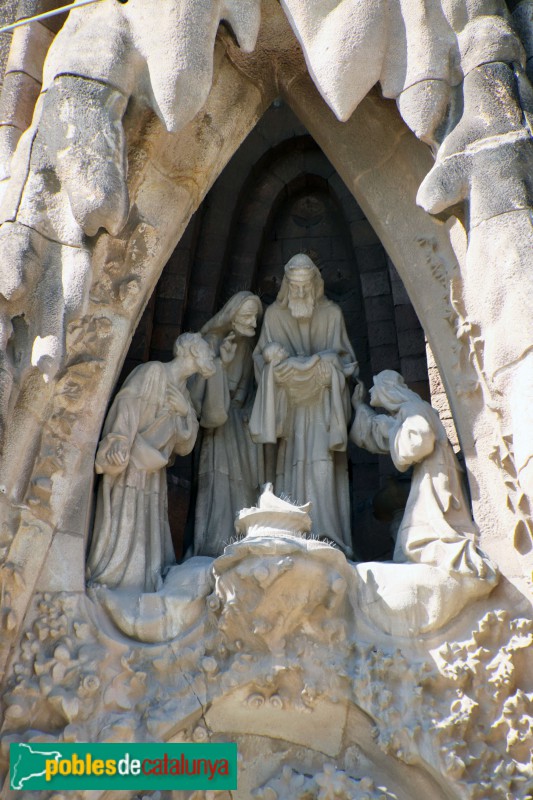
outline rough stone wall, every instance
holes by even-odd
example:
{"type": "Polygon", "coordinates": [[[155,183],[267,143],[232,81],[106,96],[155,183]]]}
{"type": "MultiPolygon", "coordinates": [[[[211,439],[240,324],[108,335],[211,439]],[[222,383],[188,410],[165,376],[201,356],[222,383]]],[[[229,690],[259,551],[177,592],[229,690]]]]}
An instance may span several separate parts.
{"type": "Polygon", "coordinates": [[[460,445],[455,425],[442,379],[437,365],[429,344],[426,342],[427,368],[431,398],[431,403],[438,412],[447,434],[449,440],[456,452],[460,450],[460,445]]]}
{"type": "MultiPolygon", "coordinates": [[[[0,86],[2,86],[11,39],[11,33],[0,34],[0,86]]],[[[5,0],[0,6],[0,28],[8,24],[14,19],[17,5],[17,0],[5,0]]]]}

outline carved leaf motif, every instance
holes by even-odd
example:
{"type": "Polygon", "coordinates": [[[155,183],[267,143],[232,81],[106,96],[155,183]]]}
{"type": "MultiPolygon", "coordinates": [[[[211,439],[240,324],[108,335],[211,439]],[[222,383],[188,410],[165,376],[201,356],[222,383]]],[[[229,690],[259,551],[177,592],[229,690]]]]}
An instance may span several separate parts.
{"type": "Polygon", "coordinates": [[[90,626],[86,623],[81,623],[73,622],[73,628],[77,637],[78,638],[85,641],[89,639],[91,634],[90,626]]]}
{"type": "Polygon", "coordinates": [[[104,697],[104,704],[110,708],[117,707],[126,710],[132,710],[134,703],[132,699],[129,695],[127,686],[123,674],[116,677],[109,687],[105,690],[104,697]]]}
{"type": "Polygon", "coordinates": [[[10,632],[16,629],[17,623],[17,615],[13,609],[8,608],[5,610],[4,621],[4,626],[6,630],[10,632]]]}
{"type": "Polygon", "coordinates": [[[68,696],[67,694],[57,690],[48,696],[48,701],[64,718],[69,723],[75,720],[79,712],[79,701],[77,697],[68,696]]]}

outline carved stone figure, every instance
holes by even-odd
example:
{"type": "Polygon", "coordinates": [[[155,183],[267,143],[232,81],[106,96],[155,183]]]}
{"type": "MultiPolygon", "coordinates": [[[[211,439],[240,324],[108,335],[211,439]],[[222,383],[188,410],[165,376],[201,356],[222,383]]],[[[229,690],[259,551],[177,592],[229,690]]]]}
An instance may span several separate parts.
{"type": "Polygon", "coordinates": [[[215,374],[206,379],[196,376],[191,384],[191,394],[201,410],[200,424],[203,430],[198,477],[198,490],[195,519],[194,554],[217,557],[233,535],[235,515],[243,508],[255,503],[262,480],[262,450],[251,440],[248,428],[248,420],[253,401],[253,379],[252,340],[255,334],[258,319],[262,314],[262,304],[258,297],[247,291],[242,291],[233,296],[215,316],[200,331],[215,354],[215,374]]]}
{"type": "Polygon", "coordinates": [[[206,378],[216,373],[211,350],[200,334],[186,333],[177,338],[174,349],[175,357],[170,363],[152,362],[139,366],[129,376],[115,399],[107,418],[96,457],[96,472],[103,474],[97,505],[93,540],[87,566],[89,582],[104,584],[110,588],[126,588],[149,592],[160,589],[162,570],[175,561],[167,513],[166,467],[175,455],[187,455],[194,447],[199,425],[186,385],[188,377],[198,372],[206,378]]]}
{"type": "MultiPolygon", "coordinates": [[[[533,516],[525,492],[533,499],[533,323],[527,300],[533,295],[531,89],[523,69],[533,75],[533,0],[209,0],[160,0],[157,5],[131,0],[73,9],[54,41],[41,85],[36,47],[25,65],[15,35],[1,98],[0,177],[5,175],[0,240],[0,409],[7,428],[0,466],[1,668],[0,783],[8,789],[9,744],[66,741],[238,741],[241,760],[236,797],[443,800],[531,800],[533,780],[533,623],[530,603],[533,516]],[[292,533],[317,527],[269,497],[239,519],[246,536],[215,561],[201,557],[166,572],[164,582],[126,575],[131,591],[97,589],[85,596],[80,547],[94,453],[112,381],[135,325],[187,221],[228,160],[276,96],[288,104],[326,154],[380,236],[435,346],[468,461],[483,541],[507,578],[490,598],[497,576],[468,538],[471,522],[453,457],[425,404],[402,392],[375,417],[356,397],[358,424],[368,423],[365,437],[416,471],[396,563],[348,564],[339,548],[292,533]],[[119,635],[109,627],[109,605],[92,603],[104,594],[112,602],[119,635]],[[428,216],[458,213],[458,222],[444,226],[428,216]],[[7,120],[6,104],[20,92],[17,115],[7,120]],[[10,165],[1,142],[20,142],[10,165]]],[[[343,455],[325,445],[327,419],[343,431],[335,393],[321,349],[296,350],[282,325],[263,349],[257,423],[270,425],[282,479],[343,455]],[[307,460],[290,463],[299,447],[307,460]]],[[[186,449],[189,406],[183,379],[186,414],[175,396],[170,414],[149,395],[141,374],[113,415],[133,420],[122,444],[102,451],[108,502],[98,513],[116,511],[122,526],[107,529],[110,568],[143,541],[136,566],[149,561],[147,524],[160,519],[164,466],[148,471],[148,456],[168,455],[157,441],[141,446],[154,407],[185,428],[171,447],[186,449]]],[[[300,187],[268,155],[269,181],[257,183],[256,201],[300,187]]],[[[313,473],[315,498],[306,485],[293,499],[315,501],[314,514],[329,514],[337,498],[313,473]]],[[[369,323],[380,323],[368,273],[362,280],[369,323]]],[[[353,241],[366,245],[358,219],[349,219],[353,241]]],[[[258,243],[243,217],[242,244],[258,243]]],[[[304,149],[296,159],[308,172],[313,160],[304,149]]],[[[274,130],[267,147],[286,149],[274,130]]],[[[167,375],[153,379],[160,388],[178,380],[167,375]]],[[[334,186],[336,176],[311,173],[334,186]]],[[[169,531],[153,522],[165,543],[169,531]]]]}
{"type": "Polygon", "coordinates": [[[312,501],[313,532],[331,539],[341,546],[347,555],[351,555],[350,513],[346,450],[347,444],[347,428],[350,412],[347,378],[358,371],[354,353],[348,338],[340,308],[324,296],[324,285],[318,269],[309,257],[302,254],[293,257],[285,267],[285,276],[276,301],[267,309],[260,337],[254,354],[258,387],[250,424],[252,436],[256,442],[277,444],[275,475],[275,493],[288,495],[299,504],[312,501]]]}
{"type": "Polygon", "coordinates": [[[374,386],[370,389],[371,405],[384,408],[389,414],[378,414],[362,402],[364,388],[361,383],[355,389],[352,402],[357,413],[349,436],[357,445],[375,453],[389,453],[397,469],[402,472],[414,465],[412,484],[403,519],[399,528],[394,556],[395,561],[424,563],[440,567],[454,573],[462,573],[481,578],[493,578],[496,572],[477,550],[472,540],[476,531],[462,487],[461,471],[437,412],[427,403],[407,387],[401,375],[393,370],[385,370],[374,378],[374,386]]]}

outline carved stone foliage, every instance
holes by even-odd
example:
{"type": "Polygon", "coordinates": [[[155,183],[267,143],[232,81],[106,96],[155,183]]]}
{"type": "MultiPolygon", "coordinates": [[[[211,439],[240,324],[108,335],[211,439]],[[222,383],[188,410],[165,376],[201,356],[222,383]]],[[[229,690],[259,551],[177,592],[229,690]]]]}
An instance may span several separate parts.
{"type": "Polygon", "coordinates": [[[57,400],[56,410],[50,416],[41,433],[40,448],[39,453],[34,462],[25,500],[38,516],[48,520],[52,511],[50,504],[54,478],[65,475],[67,469],[65,456],[77,425],[79,425],[79,414],[84,404],[84,395],[89,384],[101,375],[104,364],[103,354],[107,344],[106,340],[112,333],[112,322],[106,315],[91,315],[73,322],[67,329],[67,340],[69,347],[69,357],[61,376],[55,385],[55,392],[57,400]]]}
{"type": "Polygon", "coordinates": [[[532,789],[533,697],[527,677],[532,668],[533,622],[504,610],[486,612],[480,602],[443,633],[399,640],[382,634],[364,620],[364,608],[353,614],[349,566],[340,552],[324,544],[293,535],[260,537],[252,533],[214,562],[205,598],[174,639],[162,644],[143,645],[119,634],[98,605],[81,594],[37,594],[24,635],[10,666],[1,734],[2,767],[6,769],[10,741],[239,741],[245,735],[270,736],[320,752],[323,766],[310,774],[289,763],[276,767],[256,787],[258,798],[395,798],[381,781],[342,768],[344,754],[360,736],[345,726],[350,707],[365,713],[378,748],[395,762],[428,768],[466,800],[483,800],[489,796],[527,800],[532,789]]]}
{"type": "Polygon", "coordinates": [[[469,394],[477,390],[479,386],[479,378],[471,369],[475,364],[476,353],[475,344],[471,336],[471,327],[466,317],[462,292],[462,281],[457,263],[451,264],[439,254],[437,239],[420,237],[418,243],[424,254],[427,266],[441,287],[441,312],[453,330],[457,340],[452,359],[453,378],[456,382],[456,390],[461,394],[469,394]]]}
{"type": "MultiPolygon", "coordinates": [[[[427,704],[428,716],[421,716],[416,724],[412,716],[407,727],[418,736],[432,729],[441,770],[460,785],[465,797],[480,799],[495,791],[526,798],[532,787],[532,755],[523,748],[524,742],[531,746],[531,696],[516,685],[517,678],[522,674],[523,659],[532,657],[527,652],[533,642],[533,621],[524,619],[514,619],[506,610],[487,612],[479,621],[469,636],[453,642],[446,642],[432,652],[436,667],[427,662],[418,667],[418,688],[413,699],[412,715],[427,704]]],[[[382,716],[389,721],[379,732],[380,745],[386,750],[411,763],[418,757],[412,749],[413,741],[400,730],[405,724],[405,719],[398,716],[389,697],[378,701],[382,716]]],[[[384,677],[381,667],[376,665],[378,672],[384,677]]],[[[394,657],[403,660],[403,656],[399,653],[394,657]]],[[[414,668],[405,664],[407,672],[414,668]]]]}
{"type": "Polygon", "coordinates": [[[336,768],[334,764],[326,763],[322,772],[311,777],[300,773],[288,767],[284,767],[281,773],[255,792],[253,796],[259,800],[333,800],[337,799],[342,800],[394,800],[398,796],[388,791],[384,786],[376,786],[373,780],[365,778],[357,779],[352,778],[343,771],[336,768]]]}
{"type": "Polygon", "coordinates": [[[448,376],[455,381],[456,392],[461,395],[469,395],[477,391],[481,392],[486,412],[490,419],[491,428],[496,433],[490,458],[499,468],[503,477],[507,496],[507,506],[515,516],[514,543],[519,551],[529,549],[529,541],[533,536],[530,500],[520,483],[513,445],[513,436],[509,431],[509,419],[502,405],[501,392],[496,392],[484,365],[484,341],[482,327],[469,318],[465,303],[463,279],[456,265],[451,265],[439,256],[436,240],[421,238],[417,241],[425,253],[428,266],[442,288],[442,307],[444,315],[454,331],[457,342],[453,350],[452,365],[453,375],[448,376]]]}

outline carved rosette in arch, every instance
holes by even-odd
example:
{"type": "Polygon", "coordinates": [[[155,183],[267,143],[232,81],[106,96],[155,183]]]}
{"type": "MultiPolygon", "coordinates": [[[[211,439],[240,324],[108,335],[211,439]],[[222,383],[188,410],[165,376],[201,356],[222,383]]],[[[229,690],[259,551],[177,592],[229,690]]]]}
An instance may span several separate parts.
{"type": "MultiPolygon", "coordinates": [[[[469,2],[429,3],[424,22],[415,17],[417,3],[392,3],[407,41],[389,41],[382,21],[391,4],[373,3],[370,15],[351,29],[342,15],[369,4],[342,3],[321,20],[304,16],[310,4],[285,0],[286,17],[274,2],[260,3],[213,3],[210,12],[199,8],[188,32],[176,22],[187,0],[163,0],[174,26],[147,19],[140,0],[126,4],[103,3],[72,15],[52,47],[32,123],[19,143],[4,190],[2,234],[0,409],[3,421],[1,553],[4,560],[3,649],[7,661],[35,592],[56,598],[56,591],[83,592],[83,551],[91,492],[93,458],[104,412],[132,333],[164,265],[190,217],[224,165],[277,94],[281,93],[337,168],[381,238],[404,281],[440,365],[458,425],[470,475],[473,502],[485,549],[514,583],[531,584],[507,539],[514,528],[526,555],[529,536],[530,399],[531,316],[522,299],[531,297],[530,144],[530,89],[524,77],[522,48],[501,2],[471,13],[469,2]],[[441,214],[462,204],[468,238],[459,224],[446,226],[415,206],[417,195],[425,210],[441,214]],[[390,103],[370,89],[378,80],[416,136],[432,145],[436,160],[409,132],[390,103]],[[215,40],[220,20],[227,19],[246,55],[224,34],[215,40]],[[320,61],[322,41],[331,41],[338,50],[336,58],[320,61]],[[326,103],[315,90],[292,30],[296,31],[311,74],[326,103]],[[340,81],[341,65],[364,80],[340,81]],[[191,59],[186,70],[178,57],[181,47],[191,59]],[[102,60],[94,59],[96,36],[102,60]],[[419,43],[434,43],[421,53],[419,43]]],[[[473,635],[451,657],[450,739],[479,713],[464,698],[463,671],[475,673],[486,654],[464,668],[478,642],[473,635]]],[[[529,696],[505,696],[497,722],[503,732],[514,712],[528,721],[529,696]]],[[[74,702],[54,699],[56,711],[78,725],[74,702]]],[[[523,746],[519,724],[508,727],[509,748],[523,746]]],[[[521,3],[516,15],[526,31],[528,17],[521,3]]],[[[461,757],[450,756],[451,769],[461,774],[461,757]]],[[[50,669],[66,654],[49,651],[50,669]]],[[[495,666],[497,689],[507,685],[495,666]]],[[[391,711],[390,739],[398,722],[391,711]]]]}

